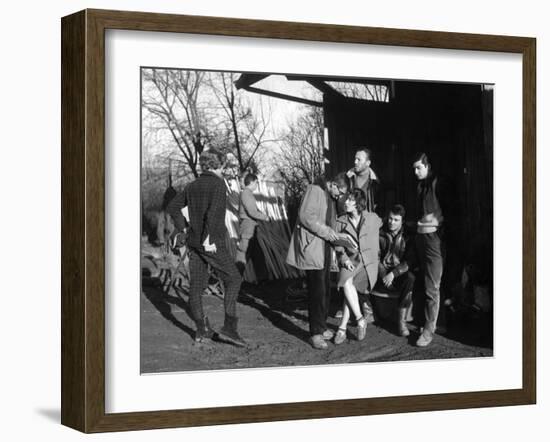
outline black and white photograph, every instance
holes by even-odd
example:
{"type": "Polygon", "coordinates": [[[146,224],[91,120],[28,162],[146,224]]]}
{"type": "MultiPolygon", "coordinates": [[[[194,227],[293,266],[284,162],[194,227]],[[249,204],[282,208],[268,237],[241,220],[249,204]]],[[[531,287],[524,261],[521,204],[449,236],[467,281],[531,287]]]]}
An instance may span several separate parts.
{"type": "Polygon", "coordinates": [[[550,71],[550,28],[544,2],[374,2],[169,0],[23,2],[8,2],[2,32],[7,67],[1,71],[3,82],[3,224],[2,411],[1,440],[104,441],[168,441],[279,442],[296,438],[329,442],[353,439],[414,442],[436,437],[448,442],[493,441],[546,441],[550,391],[545,374],[550,368],[550,322],[543,316],[550,308],[550,241],[549,222],[550,154],[550,90],[545,81],[550,71]]]}
{"type": "Polygon", "coordinates": [[[232,72],[156,66],[141,68],[141,240],[140,359],[142,374],[209,370],[491,357],[493,351],[493,84],[397,80],[389,78],[333,77],[286,73],[232,72]]]}

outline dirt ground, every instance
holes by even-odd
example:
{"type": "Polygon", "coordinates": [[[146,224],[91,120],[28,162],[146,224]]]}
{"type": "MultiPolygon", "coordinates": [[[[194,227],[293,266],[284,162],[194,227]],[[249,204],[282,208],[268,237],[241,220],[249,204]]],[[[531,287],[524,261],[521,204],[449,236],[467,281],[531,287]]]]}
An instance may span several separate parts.
{"type": "MultiPolygon", "coordinates": [[[[418,348],[414,344],[418,336],[418,328],[411,324],[411,335],[407,338],[396,336],[394,322],[380,321],[368,325],[366,339],[360,342],[355,339],[355,326],[350,326],[348,330],[348,340],[338,347],[329,342],[329,349],[321,351],[313,349],[308,342],[307,306],[303,300],[290,301],[287,295],[288,281],[269,282],[258,285],[243,283],[238,301],[239,332],[249,345],[245,349],[219,341],[196,344],[193,339],[195,327],[189,315],[188,296],[185,288],[164,290],[158,278],[144,277],[141,296],[141,373],[151,373],[261,367],[293,366],[409,360],[484,357],[492,356],[492,339],[488,339],[486,327],[474,322],[453,323],[445,335],[437,334],[428,348],[418,348]]],[[[223,299],[220,294],[208,292],[203,298],[205,312],[215,330],[223,325],[223,299]]],[[[331,307],[329,327],[336,331],[338,320],[333,317],[338,306],[335,301],[331,307]]]]}

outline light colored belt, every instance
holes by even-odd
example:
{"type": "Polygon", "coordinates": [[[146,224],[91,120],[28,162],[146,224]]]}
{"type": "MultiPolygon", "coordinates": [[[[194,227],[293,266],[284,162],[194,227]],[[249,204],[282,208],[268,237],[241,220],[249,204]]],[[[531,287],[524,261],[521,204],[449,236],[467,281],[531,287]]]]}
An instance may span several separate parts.
{"type": "Polygon", "coordinates": [[[437,227],[435,226],[417,226],[417,233],[422,234],[434,233],[437,231],[437,227]]]}

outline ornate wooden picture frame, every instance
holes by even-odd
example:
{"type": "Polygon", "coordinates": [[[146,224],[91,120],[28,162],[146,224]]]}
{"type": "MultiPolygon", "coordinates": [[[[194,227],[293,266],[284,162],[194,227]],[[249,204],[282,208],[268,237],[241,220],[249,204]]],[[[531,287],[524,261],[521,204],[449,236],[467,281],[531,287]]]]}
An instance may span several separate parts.
{"type": "Polygon", "coordinates": [[[533,38],[314,24],[98,10],[86,10],[62,18],[62,414],[62,424],[86,432],[99,432],[316,418],[530,404],[536,401],[536,79],[536,42],[533,38]],[[106,413],[105,352],[105,137],[105,31],[109,29],[328,42],[405,47],[484,51],[521,54],[523,69],[522,95],[523,99],[523,238],[522,387],[516,389],[304,402],[121,413],[106,413]]]}

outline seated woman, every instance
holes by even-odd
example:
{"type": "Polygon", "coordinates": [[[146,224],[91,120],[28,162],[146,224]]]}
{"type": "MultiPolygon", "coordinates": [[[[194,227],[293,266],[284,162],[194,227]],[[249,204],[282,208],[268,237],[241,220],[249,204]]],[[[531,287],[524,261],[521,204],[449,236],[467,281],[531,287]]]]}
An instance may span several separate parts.
{"type": "Polygon", "coordinates": [[[360,189],[353,189],[344,203],[345,214],[338,218],[336,229],[339,233],[346,234],[349,241],[338,241],[336,249],[338,255],[340,268],[338,286],[343,288],[345,299],[342,319],[334,339],[334,344],[341,344],[346,340],[347,327],[350,317],[350,309],[357,320],[357,339],[362,340],[366,337],[367,320],[362,316],[357,292],[368,293],[375,284],[377,279],[379,255],[379,232],[382,222],[376,213],[367,211],[367,199],[365,193],[360,189]]]}

